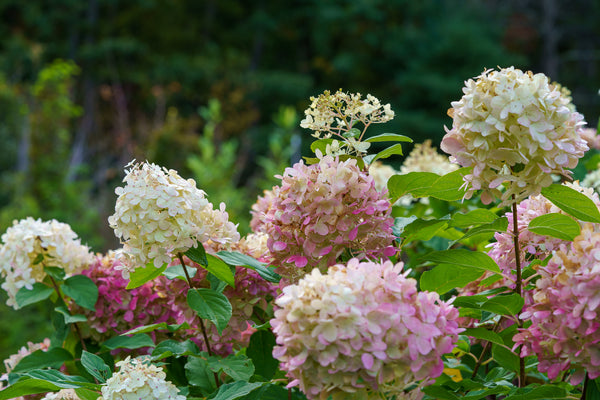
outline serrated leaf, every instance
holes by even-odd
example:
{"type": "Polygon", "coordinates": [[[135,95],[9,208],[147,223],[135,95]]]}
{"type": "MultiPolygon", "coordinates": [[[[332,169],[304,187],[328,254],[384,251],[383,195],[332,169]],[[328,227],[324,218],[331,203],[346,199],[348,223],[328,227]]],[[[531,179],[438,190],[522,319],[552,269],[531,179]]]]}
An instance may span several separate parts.
{"type": "Polygon", "coordinates": [[[236,381],[238,382],[229,383],[221,386],[219,390],[213,400],[233,400],[238,399],[242,397],[263,386],[266,382],[257,382],[251,383],[243,381],[236,381]]]}
{"type": "Polygon", "coordinates": [[[432,183],[431,188],[426,195],[445,201],[455,201],[463,199],[466,192],[463,186],[464,184],[463,176],[469,174],[472,170],[471,166],[468,168],[462,168],[442,176],[432,183]]]}
{"type": "Polygon", "coordinates": [[[72,354],[66,350],[61,348],[53,348],[46,351],[38,350],[22,358],[12,370],[11,373],[21,373],[42,368],[59,368],[67,361],[71,361],[73,358],[72,354]]]}
{"type": "Polygon", "coordinates": [[[4,389],[0,393],[0,400],[8,400],[18,398],[27,395],[57,391],[61,389],[61,387],[44,380],[30,378],[28,377],[24,377],[4,389]]]}
{"type": "Polygon", "coordinates": [[[197,345],[189,339],[183,342],[179,342],[174,340],[166,340],[157,344],[153,350],[151,354],[154,360],[160,359],[172,356],[177,356],[198,355],[200,352],[197,345]]]}
{"type": "Polygon", "coordinates": [[[213,372],[209,369],[207,360],[199,357],[189,357],[185,365],[185,373],[189,383],[199,388],[206,395],[210,394],[217,389],[213,372]]]}
{"type": "Polygon", "coordinates": [[[559,239],[571,241],[580,234],[581,230],[580,224],[578,223],[570,217],[566,215],[558,213],[549,213],[538,216],[529,223],[528,230],[536,234],[554,237],[559,239]]]}
{"type": "Polygon", "coordinates": [[[77,387],[87,388],[93,390],[99,390],[101,385],[89,382],[84,377],[73,375],[66,375],[57,370],[51,369],[37,369],[28,372],[24,375],[36,379],[45,380],[61,388],[79,388],[77,387]]]}
{"type": "Polygon", "coordinates": [[[74,275],[65,280],[61,287],[64,294],[71,298],[75,303],[84,308],[95,311],[95,305],[98,299],[98,288],[94,282],[88,277],[84,275],[74,275]]]}
{"type": "Polygon", "coordinates": [[[88,373],[91,375],[101,383],[105,383],[107,379],[108,379],[112,376],[112,372],[108,365],[107,366],[103,359],[96,355],[83,350],[81,357],[81,363],[88,373]]]}
{"type": "Polygon", "coordinates": [[[189,259],[202,266],[205,267],[209,264],[206,257],[206,252],[202,244],[197,241],[196,243],[197,247],[193,247],[188,250],[184,253],[189,259]]]}
{"type": "Polygon", "coordinates": [[[232,315],[232,307],[226,296],[221,293],[208,289],[202,288],[200,289],[191,289],[188,291],[187,298],[188,305],[197,313],[200,318],[209,320],[216,326],[220,335],[227,325],[232,315]]]}
{"type": "Polygon", "coordinates": [[[54,292],[53,288],[49,287],[42,283],[37,282],[32,285],[32,289],[27,289],[26,287],[22,287],[16,294],[16,301],[18,306],[22,308],[22,307],[42,301],[48,298],[54,292]]]}
{"type": "Polygon", "coordinates": [[[591,199],[576,190],[564,185],[554,184],[542,189],[541,194],[562,210],[568,214],[583,221],[593,222],[597,223],[600,222],[600,212],[597,207],[591,199]]]}
{"type": "Polygon", "coordinates": [[[450,264],[482,270],[500,273],[500,269],[496,263],[491,257],[484,253],[476,251],[472,251],[464,249],[448,249],[450,250],[435,251],[427,254],[420,259],[423,261],[430,261],[436,263],[450,264]]]}
{"type": "Polygon", "coordinates": [[[461,228],[466,228],[483,225],[484,224],[490,223],[498,219],[498,216],[493,212],[487,209],[476,209],[471,211],[470,211],[465,214],[459,213],[454,214],[451,219],[450,224],[451,227],[461,228]]]}
{"type": "Polygon", "coordinates": [[[519,363],[519,356],[507,348],[503,346],[496,344],[492,344],[492,357],[499,365],[508,370],[518,373],[520,368],[519,363]]]}
{"type": "Polygon", "coordinates": [[[137,268],[134,272],[130,273],[130,280],[125,289],[133,289],[139,287],[148,282],[154,279],[160,275],[165,271],[167,267],[166,263],[159,268],[155,267],[152,261],[142,268],[137,268]]]}
{"type": "MultiPolygon", "coordinates": [[[[187,279],[182,265],[179,264],[167,267],[165,271],[161,273],[169,279],[179,279],[183,280],[187,282],[187,279]]],[[[197,272],[197,268],[186,266],[187,273],[192,279],[197,272]]]]}
{"type": "Polygon", "coordinates": [[[234,274],[231,269],[229,265],[219,258],[211,254],[207,254],[207,264],[204,268],[209,272],[222,281],[226,283],[232,287],[235,287],[235,281],[234,274]]]}
{"type": "Polygon", "coordinates": [[[69,310],[64,306],[60,306],[55,308],[55,312],[56,311],[63,315],[65,324],[69,324],[78,322],[82,322],[87,321],[87,317],[81,314],[71,315],[69,310]]]}
{"type": "Polygon", "coordinates": [[[390,146],[376,154],[371,161],[371,163],[379,159],[383,159],[388,158],[393,155],[403,155],[402,149],[402,145],[400,144],[396,144],[391,146],[390,146]]]}
{"type": "Polygon", "coordinates": [[[110,350],[114,350],[120,348],[130,349],[134,349],[146,347],[155,347],[155,345],[151,338],[147,335],[143,333],[139,333],[132,336],[123,336],[123,335],[114,337],[106,341],[101,346],[110,350]]]}
{"type": "Polygon", "coordinates": [[[62,268],[55,266],[45,266],[44,268],[44,272],[56,280],[60,282],[61,281],[65,278],[66,274],[63,268],[62,268]]]}
{"type": "Polygon", "coordinates": [[[474,338],[483,340],[502,345],[504,345],[504,342],[500,336],[496,333],[482,327],[478,327],[476,328],[468,328],[461,334],[474,338]]]}
{"type": "Polygon", "coordinates": [[[262,263],[250,256],[234,251],[219,251],[217,254],[223,261],[230,265],[249,268],[255,271],[264,279],[270,282],[277,283],[280,281],[281,277],[263,263],[262,263]]]}
{"type": "Polygon", "coordinates": [[[403,246],[412,241],[418,240],[425,241],[429,240],[435,236],[439,232],[445,229],[448,225],[448,220],[440,219],[427,220],[417,219],[416,220],[405,226],[401,236],[402,240],[402,246],[403,246]]]}
{"type": "Polygon", "coordinates": [[[246,351],[246,355],[251,358],[255,368],[256,373],[269,381],[273,377],[277,370],[279,365],[279,361],[272,357],[272,351],[276,343],[274,334],[269,330],[258,330],[252,334],[246,351]]]}
{"type": "Polygon", "coordinates": [[[431,172],[411,172],[407,174],[399,174],[391,176],[388,181],[387,186],[391,203],[395,203],[402,195],[410,194],[414,197],[422,197],[427,195],[431,188],[432,184],[440,178],[440,176],[431,172]]]}
{"type": "Polygon", "coordinates": [[[449,264],[441,264],[430,270],[422,273],[420,280],[420,288],[423,290],[434,291],[440,294],[443,294],[455,288],[461,288],[463,287],[472,281],[479,278],[484,272],[483,270],[475,268],[465,267],[449,264]]]}
{"type": "Polygon", "coordinates": [[[243,355],[230,355],[225,358],[214,356],[208,358],[208,362],[210,370],[219,374],[222,372],[229,376],[235,381],[248,381],[254,374],[255,369],[251,359],[243,355]]]}
{"type": "Polygon", "coordinates": [[[516,293],[512,293],[508,295],[500,295],[493,297],[482,304],[480,308],[483,310],[488,311],[495,313],[499,315],[515,315],[520,312],[524,304],[524,300],[521,296],[516,293]]]}
{"type": "Polygon", "coordinates": [[[368,142],[407,142],[412,143],[413,141],[410,137],[398,134],[390,133],[384,133],[382,134],[373,136],[368,138],[363,141],[368,142]]]}

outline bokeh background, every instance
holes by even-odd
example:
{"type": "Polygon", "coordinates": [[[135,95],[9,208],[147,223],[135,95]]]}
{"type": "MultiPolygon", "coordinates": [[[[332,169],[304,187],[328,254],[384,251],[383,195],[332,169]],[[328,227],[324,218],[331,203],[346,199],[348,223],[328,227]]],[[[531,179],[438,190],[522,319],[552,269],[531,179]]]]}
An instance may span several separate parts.
{"type": "MultiPolygon", "coordinates": [[[[396,111],[396,119],[371,133],[394,132],[410,136],[418,143],[430,138],[437,147],[450,120],[446,113],[451,101],[460,99],[463,82],[489,68],[512,66],[543,73],[571,91],[574,104],[592,127],[597,126],[600,107],[600,0],[302,0],[0,0],[0,233],[15,220],[29,216],[69,223],[85,242],[100,253],[119,246],[107,223],[116,199],[114,189],[123,179],[123,168],[131,159],[146,160],[180,171],[181,176],[194,178],[213,203],[226,202],[231,220],[238,222],[242,235],[248,231],[249,209],[257,195],[277,182],[273,176],[300,158],[311,137],[298,126],[310,97],[329,89],[373,94],[396,111]]],[[[41,341],[51,327],[39,327],[41,310],[18,313],[6,308],[0,293],[0,360],[30,340],[41,341]]],[[[402,157],[390,161],[401,164],[402,157]]]]}

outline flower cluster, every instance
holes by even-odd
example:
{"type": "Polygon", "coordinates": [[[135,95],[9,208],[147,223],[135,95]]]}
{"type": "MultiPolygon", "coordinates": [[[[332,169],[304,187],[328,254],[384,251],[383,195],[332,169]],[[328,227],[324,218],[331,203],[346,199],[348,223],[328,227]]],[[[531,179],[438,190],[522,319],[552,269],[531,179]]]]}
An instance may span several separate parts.
{"type": "MultiPolygon", "coordinates": [[[[3,382],[9,380],[8,375],[17,365],[23,358],[38,350],[45,351],[49,349],[51,344],[50,339],[46,338],[40,343],[36,343],[28,342],[27,346],[23,346],[17,353],[12,355],[7,359],[3,363],[6,369],[6,373],[0,376],[0,391],[3,387],[3,382]]],[[[20,397],[16,397],[12,400],[30,400],[33,396],[22,396],[20,397]]]]}
{"type": "Polygon", "coordinates": [[[466,167],[473,167],[472,173],[464,177],[468,199],[476,190],[483,189],[481,198],[487,205],[495,196],[501,198],[504,205],[512,201],[513,194],[517,202],[533,194],[539,193],[542,188],[552,183],[551,173],[567,176],[588,148],[585,140],[580,137],[579,132],[584,123],[583,116],[569,108],[569,100],[549,82],[544,74],[525,73],[511,66],[499,71],[486,70],[475,80],[469,79],[463,89],[464,94],[460,101],[454,102],[448,113],[453,119],[452,129],[448,130],[441,143],[442,150],[451,155],[450,160],[466,167]],[[509,181],[505,191],[501,193],[500,186],[509,181]]]}
{"type": "Polygon", "coordinates": [[[132,359],[128,356],[125,360],[115,363],[119,369],[106,382],[102,387],[102,400],[141,399],[164,400],[185,400],[186,396],[178,395],[177,387],[165,379],[166,375],[162,368],[151,364],[150,360],[142,357],[132,359]]]}
{"type": "Polygon", "coordinates": [[[333,134],[343,139],[341,143],[336,141],[330,145],[328,154],[332,155],[356,153],[361,154],[367,151],[370,143],[360,141],[369,125],[373,123],[385,123],[394,118],[394,113],[389,104],[382,105],[379,100],[370,94],[364,100],[360,93],[352,94],[339,90],[333,94],[327,91],[317,97],[311,97],[312,104],[305,112],[305,118],[301,121],[300,126],[314,131],[313,136],[317,138],[330,138],[333,134]],[[353,127],[359,122],[363,124],[363,131],[359,130],[353,127]]]}
{"type": "Polygon", "coordinates": [[[69,225],[54,220],[46,221],[29,217],[22,220],[13,222],[13,226],[8,228],[1,238],[3,243],[0,248],[0,275],[6,279],[1,286],[8,294],[7,304],[18,310],[16,295],[19,290],[24,287],[30,288],[36,282],[42,282],[46,276],[44,266],[61,267],[68,276],[77,273],[91,261],[92,257],[89,248],[81,243],[69,225]]]}
{"type": "Polygon", "coordinates": [[[169,262],[173,256],[196,246],[196,241],[206,243],[227,244],[239,240],[239,234],[235,226],[230,222],[222,204],[220,210],[214,210],[212,204],[208,202],[203,191],[197,188],[194,179],[185,180],[174,170],[169,170],[150,163],[131,164],[124,181],[126,186],[116,188],[115,193],[119,196],[116,203],[115,214],[109,217],[109,223],[123,243],[123,248],[119,255],[123,260],[123,274],[126,279],[130,272],[151,262],[157,267],[169,262]]]}
{"type": "Polygon", "coordinates": [[[439,153],[436,148],[432,146],[432,141],[428,139],[421,143],[415,144],[413,149],[404,161],[400,169],[400,174],[407,174],[411,172],[432,172],[442,176],[458,169],[457,165],[450,162],[449,158],[439,153]]]}
{"type": "Polygon", "coordinates": [[[571,377],[571,383],[576,384],[582,381],[587,371],[589,379],[594,379],[600,376],[600,324],[598,316],[600,311],[600,236],[600,225],[586,222],[580,234],[566,251],[560,250],[556,252],[545,267],[536,267],[541,276],[536,283],[536,288],[533,293],[533,303],[529,305],[521,315],[521,319],[531,322],[530,326],[520,331],[514,338],[516,344],[522,345],[521,356],[535,354],[539,359],[538,369],[548,374],[549,379],[554,379],[563,371],[574,368],[575,372],[571,377]]]}
{"type": "Polygon", "coordinates": [[[375,187],[379,192],[386,191],[387,193],[387,184],[390,178],[399,173],[394,168],[390,166],[379,161],[375,161],[369,165],[369,175],[373,177],[375,187]]]}
{"type": "MultiPolygon", "coordinates": [[[[179,313],[169,307],[165,299],[176,294],[159,289],[153,280],[133,289],[126,289],[128,281],[122,277],[119,267],[121,263],[115,256],[114,252],[110,252],[105,256],[98,256],[83,273],[93,281],[98,288],[99,294],[94,312],[74,304],[71,306],[73,312],[85,315],[89,323],[84,325],[90,328],[86,334],[101,342],[113,336],[143,325],[162,322],[173,323],[177,320],[179,313]]],[[[163,275],[155,279],[168,281],[163,275]]]]}
{"type": "Polygon", "coordinates": [[[584,128],[580,130],[580,135],[587,143],[589,148],[593,149],[600,150],[600,135],[598,135],[597,130],[598,129],[590,128],[584,128]]]}
{"type": "Polygon", "coordinates": [[[355,256],[366,257],[390,256],[397,252],[392,245],[394,238],[392,228],[394,221],[386,191],[380,192],[375,189],[373,178],[359,169],[354,158],[342,162],[330,156],[321,156],[319,163],[308,166],[300,162],[285,170],[281,186],[273,189],[271,201],[259,200],[260,206],[254,208],[254,217],[261,221],[255,224],[259,230],[269,235],[268,245],[274,265],[279,267],[278,272],[289,281],[294,282],[305,273],[304,266],[325,268],[334,264],[340,255],[348,248],[355,256]],[[269,208],[263,211],[265,204],[269,204],[269,208]]]}
{"type": "Polygon", "coordinates": [[[461,330],[457,324],[458,310],[448,303],[441,301],[436,293],[417,292],[416,281],[402,273],[403,264],[364,262],[352,258],[347,265],[334,265],[324,276],[317,268],[300,280],[298,284],[286,286],[282,294],[275,302],[278,307],[271,321],[277,344],[272,353],[292,380],[290,386],[299,386],[309,399],[327,399],[330,394],[335,399],[347,398],[353,393],[360,393],[366,398],[368,393],[399,394],[407,386],[420,380],[440,376],[443,370],[442,355],[451,351],[461,330]]]}

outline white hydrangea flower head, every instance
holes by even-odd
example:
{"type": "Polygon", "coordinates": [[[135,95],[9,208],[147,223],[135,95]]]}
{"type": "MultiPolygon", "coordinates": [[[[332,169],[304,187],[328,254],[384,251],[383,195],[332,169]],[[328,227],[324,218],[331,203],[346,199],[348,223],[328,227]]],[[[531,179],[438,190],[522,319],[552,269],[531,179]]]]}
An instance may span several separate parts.
{"type": "Polygon", "coordinates": [[[501,205],[508,205],[514,201],[518,202],[531,195],[538,194],[542,188],[553,183],[551,174],[568,176],[589,146],[579,134],[584,124],[583,116],[570,108],[571,102],[542,73],[535,74],[510,67],[498,71],[486,70],[475,80],[469,79],[463,89],[464,94],[460,101],[452,102],[452,108],[447,112],[453,119],[452,129],[448,130],[441,143],[442,150],[451,155],[450,160],[465,167],[473,167],[472,173],[464,176],[467,192],[465,197],[469,199],[476,190],[483,190],[481,198],[484,203],[490,203],[495,196],[502,199],[501,205]],[[503,193],[499,188],[502,184],[507,188],[503,193]]]}
{"type": "Polygon", "coordinates": [[[590,171],[588,172],[581,183],[582,186],[594,189],[596,192],[600,191],[600,165],[598,165],[596,170],[590,171]]]}
{"type": "Polygon", "coordinates": [[[166,375],[162,368],[151,364],[150,359],[146,357],[132,358],[128,356],[125,360],[115,363],[119,369],[106,382],[102,387],[102,400],[128,400],[132,399],[157,400],[185,400],[186,397],[178,394],[179,390],[170,382],[165,380],[166,375]]]}
{"type": "Polygon", "coordinates": [[[411,172],[431,172],[440,175],[444,175],[459,169],[458,165],[450,162],[449,158],[439,153],[436,148],[432,146],[432,141],[428,139],[421,143],[415,144],[413,149],[405,159],[400,169],[400,174],[407,174],[411,172]]]}
{"type": "Polygon", "coordinates": [[[369,175],[373,177],[374,180],[375,188],[379,191],[387,190],[387,183],[390,178],[399,173],[394,168],[377,160],[369,165],[369,175]]]}
{"type": "Polygon", "coordinates": [[[157,267],[170,262],[174,255],[185,252],[196,245],[196,241],[203,243],[217,243],[223,245],[239,241],[239,236],[236,226],[229,222],[223,203],[219,210],[214,210],[212,205],[205,197],[205,192],[197,188],[194,180],[181,178],[175,170],[168,170],[151,163],[137,163],[133,161],[128,166],[124,180],[125,186],[116,188],[115,192],[118,196],[114,214],[107,220],[123,244],[123,248],[117,252],[123,263],[123,275],[127,280],[130,272],[151,262],[157,267]]]}
{"type": "Polygon", "coordinates": [[[58,392],[47,393],[41,400],[82,400],[77,395],[74,389],[63,389],[58,392]]]}
{"type": "Polygon", "coordinates": [[[15,309],[19,308],[16,302],[16,293],[23,287],[30,289],[34,283],[43,281],[46,276],[44,269],[45,265],[63,268],[67,276],[78,273],[84,269],[94,259],[89,247],[82,245],[80,240],[68,224],[62,223],[55,220],[45,221],[29,217],[19,221],[13,221],[13,226],[8,228],[1,238],[2,242],[0,249],[0,275],[6,279],[1,286],[8,294],[7,304],[15,309]]]}

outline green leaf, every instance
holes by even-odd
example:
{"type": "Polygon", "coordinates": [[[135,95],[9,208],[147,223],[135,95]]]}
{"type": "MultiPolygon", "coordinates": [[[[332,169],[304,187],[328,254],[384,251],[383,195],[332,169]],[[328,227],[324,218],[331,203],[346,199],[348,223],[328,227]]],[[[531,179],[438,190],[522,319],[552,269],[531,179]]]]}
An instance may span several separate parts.
{"type": "Polygon", "coordinates": [[[429,240],[435,236],[439,232],[445,229],[448,225],[448,220],[440,219],[425,220],[421,219],[416,219],[416,220],[405,226],[401,236],[402,238],[402,246],[403,246],[412,241],[418,240],[425,241],[429,240]]]}
{"type": "Polygon", "coordinates": [[[516,293],[512,293],[508,295],[499,295],[492,298],[488,300],[480,306],[482,310],[489,311],[501,315],[515,315],[520,312],[524,304],[524,300],[521,296],[516,293]]]}
{"type": "Polygon", "coordinates": [[[463,228],[467,228],[475,226],[479,226],[485,224],[493,222],[498,219],[498,216],[493,212],[487,209],[475,209],[465,214],[457,213],[452,216],[450,223],[450,227],[463,228]]]}
{"type": "Polygon", "coordinates": [[[154,360],[161,359],[172,356],[177,356],[175,357],[190,355],[198,355],[200,352],[196,344],[189,339],[183,342],[179,342],[174,340],[166,340],[157,344],[152,352],[152,356],[154,360]]]}
{"type": "Polygon", "coordinates": [[[74,275],[65,280],[62,286],[62,291],[77,304],[82,307],[95,312],[95,305],[98,299],[98,289],[95,283],[88,277],[84,275],[74,275]]]}
{"type": "Polygon", "coordinates": [[[371,161],[371,163],[379,159],[383,159],[388,158],[393,155],[403,155],[402,149],[402,145],[400,144],[396,144],[391,146],[390,146],[376,154],[371,161]]]}
{"type": "Polygon", "coordinates": [[[315,154],[317,149],[321,151],[322,155],[326,153],[326,146],[331,144],[332,143],[334,139],[330,138],[325,138],[323,139],[318,139],[312,142],[310,146],[311,151],[315,154]]]}
{"type": "Polygon", "coordinates": [[[69,324],[78,322],[82,322],[87,321],[87,317],[81,314],[71,315],[68,309],[64,306],[60,306],[55,308],[55,312],[56,311],[63,315],[65,324],[69,324]]]}
{"type": "Polygon", "coordinates": [[[66,274],[63,268],[58,267],[54,266],[48,266],[44,267],[44,272],[59,282],[61,281],[65,278],[66,274]]]}
{"type": "Polygon", "coordinates": [[[202,243],[196,241],[197,247],[193,247],[188,250],[184,253],[189,259],[202,266],[205,267],[209,264],[206,257],[206,252],[202,244],[202,243]]]}
{"type": "Polygon", "coordinates": [[[110,350],[114,350],[120,348],[130,349],[134,349],[146,347],[155,347],[155,345],[151,338],[147,335],[143,333],[139,333],[132,336],[123,336],[123,335],[114,337],[106,341],[101,346],[110,350]]]}
{"type": "Polygon", "coordinates": [[[362,132],[358,129],[356,128],[352,128],[346,132],[345,131],[342,135],[346,138],[351,138],[349,137],[356,138],[360,137],[361,133],[362,132]]]}
{"type": "Polygon", "coordinates": [[[427,194],[429,197],[433,197],[445,201],[454,201],[461,200],[464,196],[466,192],[465,188],[460,189],[464,184],[463,176],[469,174],[473,168],[469,167],[470,168],[462,168],[439,177],[431,186],[431,188],[427,194]]]}
{"type": "Polygon", "coordinates": [[[421,290],[435,291],[440,294],[443,294],[455,288],[459,288],[463,287],[472,281],[478,279],[484,272],[483,270],[469,267],[465,267],[449,264],[440,264],[431,270],[423,272],[423,273],[420,279],[420,286],[421,290]]]}
{"type": "Polygon", "coordinates": [[[258,382],[250,383],[243,381],[237,381],[235,382],[226,384],[221,386],[219,390],[213,400],[233,400],[238,399],[242,397],[263,386],[266,382],[258,382]]]}
{"type": "Polygon", "coordinates": [[[93,391],[88,389],[80,388],[76,388],[75,391],[78,397],[82,400],[97,400],[97,399],[102,397],[100,392],[96,391],[93,391]]]}
{"type": "Polygon", "coordinates": [[[189,329],[189,324],[185,322],[181,324],[168,324],[164,322],[159,323],[141,326],[130,330],[126,332],[122,333],[122,335],[127,335],[139,333],[146,333],[151,332],[157,330],[167,330],[170,332],[174,332],[180,329],[189,329]]]}
{"type": "Polygon", "coordinates": [[[278,370],[279,362],[272,355],[272,351],[276,343],[275,337],[271,330],[258,330],[252,334],[245,354],[251,359],[255,367],[255,372],[267,380],[270,380],[278,370]]]}
{"type": "Polygon", "coordinates": [[[519,373],[519,356],[507,348],[503,346],[496,344],[492,344],[492,357],[498,364],[504,368],[519,373]]]}
{"type": "Polygon", "coordinates": [[[566,215],[558,213],[551,213],[542,215],[535,218],[529,223],[528,230],[536,234],[549,236],[565,240],[571,241],[580,234],[581,230],[580,224],[578,223],[570,217],[566,215]]]}
{"type": "MultiPolygon", "coordinates": [[[[288,398],[288,390],[284,387],[276,385],[269,383],[265,383],[265,385],[244,397],[244,400],[280,400],[288,398]]],[[[306,397],[301,397],[304,399],[306,397]]]]}
{"type": "Polygon", "coordinates": [[[588,400],[600,400],[600,378],[595,378],[597,379],[592,380],[587,377],[585,378],[589,380],[587,386],[585,394],[585,399],[588,400]]]}
{"type": "Polygon", "coordinates": [[[230,355],[224,358],[212,356],[208,358],[208,361],[210,370],[219,374],[222,372],[231,377],[235,381],[248,381],[254,374],[254,366],[251,360],[247,357],[243,355],[230,355]]]}
{"type": "MultiPolygon", "coordinates": [[[[187,279],[182,265],[179,264],[167,267],[163,274],[165,276],[169,279],[179,279],[183,280],[187,282],[187,279]]],[[[187,273],[190,277],[194,277],[197,272],[197,268],[186,266],[187,273]]]]}
{"type": "Polygon", "coordinates": [[[453,264],[454,265],[495,272],[501,272],[499,267],[493,259],[485,253],[463,249],[448,249],[450,250],[435,251],[427,254],[420,259],[423,261],[431,261],[435,263],[453,264]]]}
{"type": "Polygon", "coordinates": [[[16,294],[16,302],[19,307],[24,307],[28,305],[33,304],[46,299],[54,292],[54,289],[45,285],[42,283],[37,282],[33,284],[32,289],[27,289],[26,287],[22,287],[16,294]]]}
{"type": "Polygon", "coordinates": [[[100,386],[101,385],[89,382],[84,377],[73,375],[66,375],[57,370],[51,369],[38,369],[27,372],[25,375],[34,379],[39,379],[47,381],[61,388],[74,388],[81,387],[93,390],[100,390],[100,386]]]}
{"type": "Polygon", "coordinates": [[[187,301],[190,307],[197,313],[200,318],[209,320],[216,326],[220,335],[227,325],[232,315],[232,307],[226,296],[221,293],[208,289],[202,288],[200,289],[189,289],[187,296],[187,301]]]}
{"type": "Polygon", "coordinates": [[[555,205],[568,214],[583,221],[593,222],[597,223],[600,222],[600,213],[597,207],[591,199],[576,190],[564,185],[557,184],[553,184],[541,190],[542,195],[552,202],[555,205]]]}
{"type": "Polygon", "coordinates": [[[451,244],[451,246],[456,242],[460,242],[466,239],[471,238],[478,235],[488,235],[493,236],[497,232],[506,232],[508,225],[508,219],[505,217],[501,217],[490,223],[485,224],[477,226],[471,229],[466,233],[462,237],[451,244]]]}
{"type": "Polygon", "coordinates": [[[21,373],[42,368],[59,368],[67,361],[71,361],[73,358],[72,354],[63,348],[52,348],[47,351],[37,350],[21,359],[16,366],[12,369],[11,373],[21,373]]]}
{"type": "Polygon", "coordinates": [[[235,281],[234,274],[231,269],[229,265],[219,258],[211,254],[207,254],[206,257],[207,257],[208,265],[204,267],[206,270],[222,281],[226,283],[232,287],[235,287],[235,281]]]}
{"type": "Polygon", "coordinates": [[[424,393],[436,399],[447,400],[458,400],[459,398],[452,392],[445,388],[441,386],[435,386],[427,386],[422,389],[424,393]]]}
{"type": "Polygon", "coordinates": [[[81,357],[81,362],[83,366],[86,370],[89,373],[101,383],[105,383],[107,379],[108,379],[112,376],[112,372],[108,365],[107,366],[103,359],[96,355],[83,350],[81,357]]]}
{"type": "Polygon", "coordinates": [[[155,267],[152,261],[144,267],[135,269],[135,271],[130,274],[130,280],[126,288],[127,289],[133,289],[139,287],[148,282],[154,279],[165,271],[167,267],[166,263],[159,268],[155,267]]]}
{"type": "Polygon", "coordinates": [[[387,186],[391,203],[395,203],[399,198],[406,194],[410,194],[414,197],[424,197],[431,190],[431,186],[440,176],[431,172],[411,172],[407,174],[399,174],[391,176],[388,181],[387,186]]]}
{"type": "Polygon", "coordinates": [[[384,133],[382,134],[370,137],[364,140],[366,142],[407,142],[412,143],[413,141],[412,139],[406,136],[398,134],[390,133],[384,133]]]}
{"type": "Polygon", "coordinates": [[[457,296],[452,304],[456,307],[464,307],[476,309],[480,309],[482,304],[483,304],[489,299],[485,296],[481,295],[473,295],[469,296],[457,296]]]}
{"type": "Polygon", "coordinates": [[[217,389],[214,374],[209,368],[207,360],[199,357],[189,357],[187,362],[185,365],[185,373],[189,383],[200,388],[201,391],[206,395],[212,393],[217,389]]]}
{"type": "Polygon", "coordinates": [[[528,387],[524,388],[518,390],[517,393],[506,397],[504,400],[531,400],[554,399],[562,399],[567,398],[567,394],[566,390],[562,387],[555,385],[542,385],[544,386],[539,386],[532,389],[528,387]]]}
{"type": "Polygon", "coordinates": [[[255,271],[264,279],[270,282],[277,283],[280,281],[281,277],[263,263],[247,255],[237,252],[221,251],[216,254],[229,265],[246,267],[255,271]]]}
{"type": "Polygon", "coordinates": [[[504,342],[500,336],[496,333],[482,327],[478,327],[476,328],[468,328],[461,334],[471,337],[487,341],[501,345],[504,345],[504,342]]]}
{"type": "Polygon", "coordinates": [[[47,381],[38,379],[34,379],[27,377],[23,377],[0,392],[0,400],[8,400],[17,398],[23,396],[33,394],[52,392],[60,390],[61,387],[47,381]]]}

